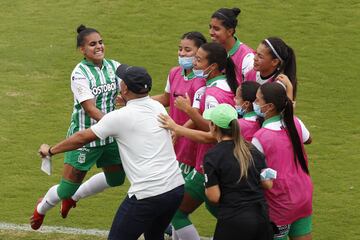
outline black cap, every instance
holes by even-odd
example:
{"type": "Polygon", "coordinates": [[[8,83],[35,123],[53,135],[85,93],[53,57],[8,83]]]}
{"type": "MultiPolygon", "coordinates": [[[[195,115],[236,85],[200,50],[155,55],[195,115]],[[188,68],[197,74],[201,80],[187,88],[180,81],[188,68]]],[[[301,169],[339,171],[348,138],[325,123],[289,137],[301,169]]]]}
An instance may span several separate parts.
{"type": "Polygon", "coordinates": [[[117,69],[116,71],[116,75],[121,79],[122,79],[127,86],[129,90],[135,93],[140,94],[147,93],[151,90],[152,84],[152,80],[146,69],[142,67],[130,66],[125,64],[121,64],[117,69]]]}

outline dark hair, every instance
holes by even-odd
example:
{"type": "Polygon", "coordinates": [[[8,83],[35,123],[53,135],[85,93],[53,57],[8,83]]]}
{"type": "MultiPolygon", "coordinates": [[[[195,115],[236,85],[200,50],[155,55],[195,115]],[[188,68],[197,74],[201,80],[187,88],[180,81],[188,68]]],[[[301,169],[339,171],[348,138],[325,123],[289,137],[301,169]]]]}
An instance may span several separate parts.
{"type": "Polygon", "coordinates": [[[218,70],[221,72],[225,71],[227,82],[233,93],[236,94],[236,90],[238,86],[238,83],[236,79],[235,69],[234,71],[235,66],[231,58],[228,57],[226,50],[223,46],[218,43],[212,42],[210,43],[206,43],[201,46],[202,49],[206,52],[207,52],[207,58],[209,65],[214,63],[218,64],[218,70]]]}
{"type": "Polygon", "coordinates": [[[285,124],[285,128],[290,138],[293,148],[294,155],[294,159],[296,166],[300,164],[303,171],[309,174],[309,170],[307,164],[304,154],[303,148],[303,144],[301,143],[300,138],[295,125],[293,113],[293,105],[291,100],[287,97],[286,92],[283,86],[278,83],[275,82],[271,83],[266,83],[261,86],[260,87],[261,92],[266,103],[271,103],[275,106],[277,113],[282,114],[283,119],[285,124]]]}
{"type": "Polygon", "coordinates": [[[100,34],[96,29],[92,28],[88,28],[84,25],[82,24],[76,28],[78,29],[76,30],[78,34],[77,37],[77,43],[76,47],[78,48],[84,44],[84,38],[90,34],[95,32],[99,34],[100,34]]]}
{"type": "Polygon", "coordinates": [[[258,89],[260,86],[260,84],[256,82],[252,81],[246,81],[241,84],[241,95],[243,100],[245,101],[254,102],[256,98],[256,94],[258,89]]]}
{"type": "Polygon", "coordinates": [[[293,86],[293,96],[295,101],[297,89],[296,65],[296,59],[295,54],[292,48],[287,45],[283,40],[277,37],[269,37],[271,38],[267,38],[267,39],[271,44],[274,49],[281,59],[279,59],[266,41],[264,39],[262,42],[269,50],[274,60],[276,58],[280,60],[280,63],[277,70],[277,74],[284,73],[290,80],[293,86]]]}
{"type": "Polygon", "coordinates": [[[228,29],[233,28],[234,30],[234,34],[238,23],[237,17],[240,13],[242,11],[238,8],[231,8],[233,9],[225,8],[220,8],[212,14],[211,18],[216,18],[222,21],[222,25],[226,28],[228,29]]]}
{"type": "Polygon", "coordinates": [[[207,41],[203,34],[199,32],[195,31],[191,31],[193,32],[188,32],[182,35],[181,39],[188,39],[193,41],[197,47],[198,48],[203,44],[207,42],[207,41]]]}
{"type": "MultiPolygon", "coordinates": [[[[248,101],[252,103],[256,100],[256,95],[258,88],[259,90],[260,85],[259,83],[252,81],[246,81],[241,84],[241,94],[242,98],[244,101],[248,101]]],[[[260,127],[264,121],[264,118],[262,117],[257,116],[256,120],[258,123],[260,127]]],[[[244,116],[240,116],[241,119],[244,116]]],[[[251,104],[251,109],[253,108],[251,104]]]]}
{"type": "Polygon", "coordinates": [[[217,127],[222,135],[231,137],[233,141],[235,146],[234,147],[233,153],[239,164],[240,170],[240,177],[238,181],[239,182],[243,177],[246,179],[248,175],[248,170],[250,166],[254,164],[250,149],[252,145],[248,142],[244,140],[240,133],[240,127],[236,118],[230,122],[230,128],[228,129],[222,128],[217,126],[217,127]]]}

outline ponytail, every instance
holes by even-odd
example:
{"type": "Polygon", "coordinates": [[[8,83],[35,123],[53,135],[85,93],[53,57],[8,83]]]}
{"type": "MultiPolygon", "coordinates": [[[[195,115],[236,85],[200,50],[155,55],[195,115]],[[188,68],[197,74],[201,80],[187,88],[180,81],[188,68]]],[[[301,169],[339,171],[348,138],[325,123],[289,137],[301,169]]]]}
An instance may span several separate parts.
{"type": "Polygon", "coordinates": [[[283,60],[285,61],[283,65],[283,73],[288,77],[291,82],[293,86],[293,97],[295,101],[297,89],[296,65],[296,59],[295,54],[292,48],[287,45],[287,49],[288,55],[287,59],[283,60]]]}
{"type": "Polygon", "coordinates": [[[231,137],[233,141],[235,146],[233,152],[233,153],[239,164],[240,172],[240,177],[238,181],[239,182],[240,182],[242,178],[247,178],[248,176],[248,170],[250,166],[254,164],[252,156],[250,150],[251,144],[248,142],[244,140],[240,133],[240,128],[237,119],[235,119],[230,122],[230,128],[228,129],[222,128],[217,126],[222,135],[229,136],[231,137]]]}
{"type": "Polygon", "coordinates": [[[292,144],[294,156],[294,160],[297,167],[300,163],[302,169],[305,173],[309,174],[309,170],[304,156],[303,145],[301,141],[297,130],[295,125],[293,111],[293,105],[291,100],[287,97],[286,92],[283,86],[276,82],[271,83],[266,83],[261,86],[260,90],[266,103],[271,103],[275,106],[277,114],[282,114],[283,120],[285,124],[285,129],[287,132],[292,144]]]}
{"type": "Polygon", "coordinates": [[[303,147],[302,149],[303,144],[301,143],[299,135],[294,122],[293,110],[293,106],[292,101],[288,98],[286,98],[285,109],[284,107],[283,115],[283,119],[289,136],[292,143],[294,155],[294,160],[296,165],[298,165],[298,161],[302,169],[305,173],[309,174],[309,171],[306,160],[304,156],[303,147]]]}
{"type": "Polygon", "coordinates": [[[227,60],[225,68],[225,72],[227,80],[227,82],[230,87],[232,92],[236,95],[236,90],[238,87],[238,83],[236,78],[235,67],[234,63],[230,57],[228,57],[227,60]]]}

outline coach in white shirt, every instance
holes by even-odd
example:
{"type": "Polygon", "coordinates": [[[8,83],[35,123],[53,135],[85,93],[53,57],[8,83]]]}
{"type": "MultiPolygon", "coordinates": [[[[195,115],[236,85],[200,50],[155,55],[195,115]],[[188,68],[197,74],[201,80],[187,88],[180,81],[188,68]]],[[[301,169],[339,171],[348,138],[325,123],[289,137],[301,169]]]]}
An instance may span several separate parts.
{"type": "Polygon", "coordinates": [[[184,181],[177,163],[169,131],[160,127],[156,117],[161,113],[166,114],[165,108],[159,103],[148,96],[152,83],[151,77],[144,68],[130,66],[123,64],[116,70],[116,74],[121,80],[121,96],[125,102],[126,106],[105,115],[99,122],[88,129],[79,132],[52,147],[46,144],[41,145],[39,152],[42,157],[76,149],[98,138],[103,139],[111,136],[116,139],[125,172],[131,184],[127,196],[117,211],[109,235],[109,239],[137,240],[143,232],[146,239],[163,239],[163,233],[180,204],[184,193],[184,181]]]}

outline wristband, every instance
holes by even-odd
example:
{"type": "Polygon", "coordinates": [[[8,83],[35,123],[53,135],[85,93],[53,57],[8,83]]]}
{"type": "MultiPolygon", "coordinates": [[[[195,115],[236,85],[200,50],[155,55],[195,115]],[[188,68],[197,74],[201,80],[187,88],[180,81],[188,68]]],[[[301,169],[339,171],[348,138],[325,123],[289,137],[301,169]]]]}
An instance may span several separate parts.
{"type": "Polygon", "coordinates": [[[48,150],[48,154],[50,157],[54,155],[51,151],[51,145],[48,150]]]}

